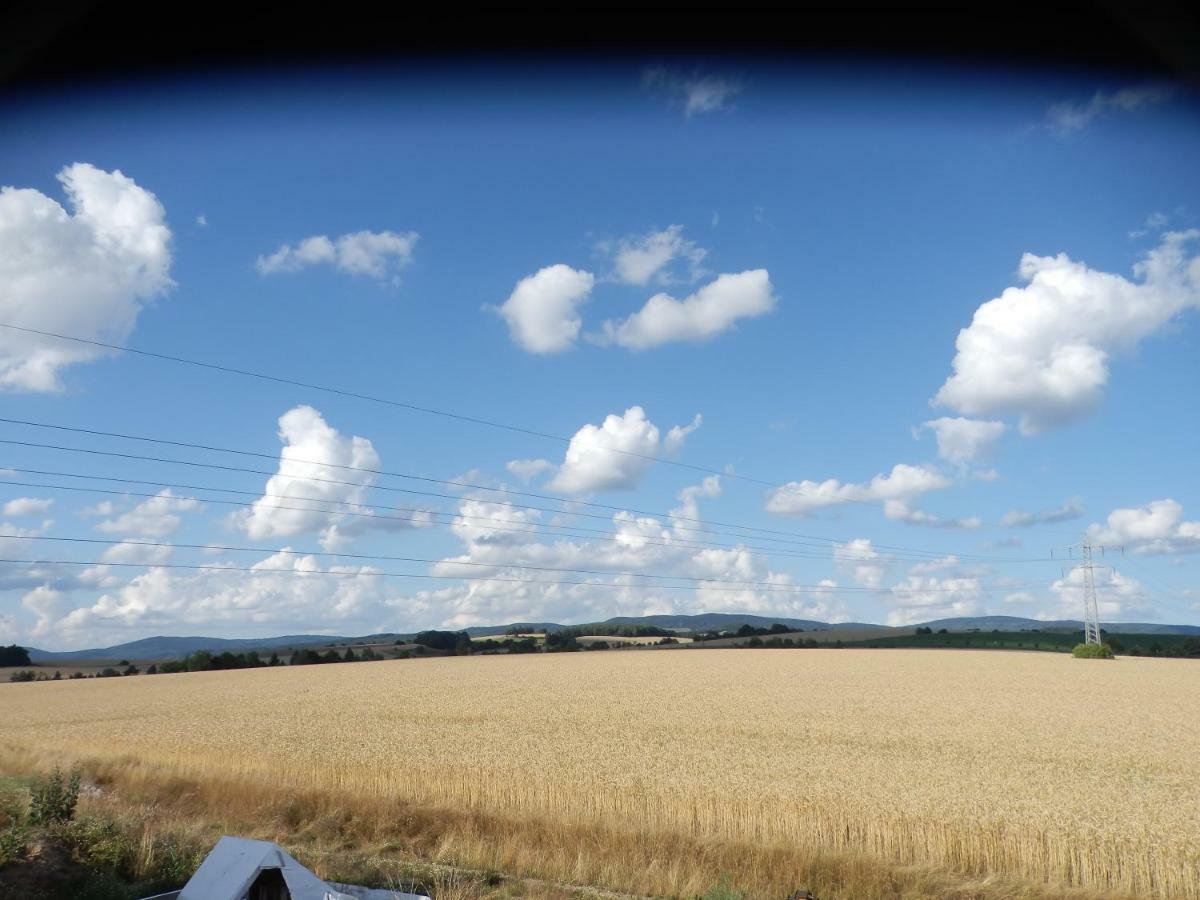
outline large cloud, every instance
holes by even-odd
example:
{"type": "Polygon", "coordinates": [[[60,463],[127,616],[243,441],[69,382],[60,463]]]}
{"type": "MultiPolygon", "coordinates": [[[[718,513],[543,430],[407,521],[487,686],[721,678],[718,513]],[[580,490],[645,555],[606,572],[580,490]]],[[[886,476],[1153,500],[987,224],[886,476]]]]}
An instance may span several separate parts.
{"type": "Polygon", "coordinates": [[[595,280],[592,274],[582,270],[575,270],[564,264],[557,264],[544,268],[520,281],[504,304],[495,309],[507,322],[512,340],[529,352],[542,354],[559,352],[569,349],[575,342],[582,324],[579,308],[591,292],[595,280]]]}
{"type": "Polygon", "coordinates": [[[546,485],[548,489],[573,494],[581,494],[602,490],[624,490],[634,488],[659,454],[679,452],[686,436],[700,426],[701,419],[698,414],[689,426],[673,426],[663,438],[658,427],[648,419],[642,407],[633,405],[621,416],[609,414],[600,426],[585,423],[570,440],[563,462],[552,480],[546,485]]]}
{"type": "Polygon", "coordinates": [[[339,270],[350,274],[367,276],[381,280],[388,278],[397,279],[399,271],[410,264],[418,237],[416,232],[373,232],[364,230],[331,238],[325,235],[317,235],[306,238],[293,245],[282,244],[273,254],[257,258],[256,267],[260,274],[266,275],[293,272],[316,265],[331,265],[339,270]]]}
{"type": "Polygon", "coordinates": [[[352,469],[379,470],[380,460],[370,440],[359,436],[345,437],[327,423],[316,409],[301,405],[290,410],[279,418],[279,438],[283,443],[278,470],[267,482],[263,496],[235,518],[235,522],[251,539],[286,537],[320,531],[323,545],[328,548],[336,547],[347,538],[373,528],[421,527],[431,521],[429,514],[413,513],[409,522],[402,518],[347,517],[346,513],[370,513],[363,501],[375,479],[373,474],[352,469]]]}
{"type": "MultiPolygon", "coordinates": [[[[107,343],[125,343],[144,305],[170,287],[170,233],[161,204],[154,195],[118,170],[107,172],[86,163],[75,163],[58,174],[72,212],[38,190],[4,187],[0,192],[0,320],[41,331],[58,332],[107,343]]],[[[66,366],[98,359],[107,352],[101,348],[0,329],[0,389],[31,391],[60,391],[60,374],[66,366]]]]}
{"type": "Polygon", "coordinates": [[[1182,505],[1170,498],[1148,502],[1145,506],[1134,508],[1119,508],[1110,512],[1105,524],[1095,524],[1089,527],[1089,535],[1095,543],[1126,546],[1140,554],[1156,554],[1200,552],[1200,521],[1184,521],[1182,505]]]}
{"type": "Polygon", "coordinates": [[[1162,243],[1134,267],[1135,280],[1093,269],[1062,254],[1052,257],[1022,256],[1019,272],[1028,285],[1009,289],[976,309],[971,325],[959,332],[952,373],[933,400],[967,415],[1009,414],[1019,416],[1021,432],[1031,434],[1079,418],[1096,406],[1109,377],[1110,355],[1135,348],[1140,341],[1164,327],[1183,311],[1200,307],[1200,258],[1188,250],[1200,236],[1200,229],[1164,234],[1162,243]]]}
{"type": "Polygon", "coordinates": [[[598,343],[614,343],[631,349],[642,350],[668,343],[684,341],[697,342],[708,340],[733,327],[739,319],[764,315],[774,310],[776,300],[767,270],[757,269],[734,274],[723,274],[680,301],[664,293],[653,295],[639,311],[621,321],[609,320],[604,323],[603,332],[594,338],[598,343]]]}

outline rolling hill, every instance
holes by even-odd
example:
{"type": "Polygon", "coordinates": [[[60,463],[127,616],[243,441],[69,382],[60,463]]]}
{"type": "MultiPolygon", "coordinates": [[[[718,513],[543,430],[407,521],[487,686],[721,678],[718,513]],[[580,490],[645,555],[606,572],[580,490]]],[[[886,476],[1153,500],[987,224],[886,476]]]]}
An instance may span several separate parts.
{"type": "MultiPolygon", "coordinates": [[[[28,647],[32,662],[48,664],[85,660],[162,660],[182,657],[199,650],[241,652],[252,650],[268,650],[317,644],[394,640],[411,638],[414,633],[381,633],[357,637],[330,635],[298,634],[274,637],[237,639],[195,636],[157,636],[101,648],[67,651],[50,651],[28,647]]],[[[886,628],[877,624],[853,622],[833,624],[812,620],[730,613],[704,613],[693,615],[662,615],[613,617],[602,622],[571,625],[549,622],[524,622],[490,626],[476,626],[465,629],[473,638],[501,634],[512,629],[527,631],[560,631],[568,627],[585,628],[591,625],[645,625],[666,629],[700,631],[724,630],[732,631],[746,624],[762,629],[778,622],[794,630],[813,631],[835,629],[839,631],[886,628]]],[[[952,631],[1069,631],[1082,630],[1082,623],[1076,620],[1045,621],[1013,616],[981,616],[942,619],[912,624],[952,631]]],[[[1106,623],[1104,630],[1127,634],[1200,635],[1200,626],[1150,623],[1106,623]]]]}

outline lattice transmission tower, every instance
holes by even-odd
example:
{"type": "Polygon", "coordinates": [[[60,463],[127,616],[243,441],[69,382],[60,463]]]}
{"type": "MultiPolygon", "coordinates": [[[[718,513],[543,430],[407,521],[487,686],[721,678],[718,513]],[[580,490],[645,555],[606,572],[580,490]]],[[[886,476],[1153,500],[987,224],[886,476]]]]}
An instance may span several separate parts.
{"type": "Polygon", "coordinates": [[[1084,614],[1083,619],[1086,644],[1101,645],[1100,625],[1094,575],[1093,554],[1093,548],[1089,537],[1085,534],[1082,546],[1082,561],[1078,567],[1084,572],[1084,614]]]}

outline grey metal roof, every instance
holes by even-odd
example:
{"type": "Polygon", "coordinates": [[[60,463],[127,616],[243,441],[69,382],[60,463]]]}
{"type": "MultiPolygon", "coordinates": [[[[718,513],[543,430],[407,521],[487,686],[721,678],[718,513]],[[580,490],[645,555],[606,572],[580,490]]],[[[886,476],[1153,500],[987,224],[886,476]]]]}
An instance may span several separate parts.
{"type": "Polygon", "coordinates": [[[264,869],[279,869],[293,900],[431,900],[424,895],[324,882],[275,843],[229,836],[223,836],[216,844],[182,890],[160,894],[143,900],[245,900],[251,885],[264,869]]]}
{"type": "Polygon", "coordinates": [[[264,869],[279,869],[293,900],[353,900],[351,896],[340,892],[326,884],[278,846],[270,842],[224,836],[217,843],[178,895],[178,900],[244,900],[253,882],[264,869]]]}

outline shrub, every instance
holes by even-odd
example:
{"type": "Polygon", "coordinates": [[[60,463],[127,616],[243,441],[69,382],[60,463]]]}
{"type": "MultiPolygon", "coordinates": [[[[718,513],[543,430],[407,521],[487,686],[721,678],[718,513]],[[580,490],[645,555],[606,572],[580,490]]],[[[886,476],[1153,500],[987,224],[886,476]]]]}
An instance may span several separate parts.
{"type": "Polygon", "coordinates": [[[1081,643],[1076,645],[1071,652],[1075,658],[1094,659],[1113,659],[1114,657],[1111,647],[1107,644],[1099,644],[1101,645],[1081,643]]]}
{"type": "Polygon", "coordinates": [[[79,795],[81,776],[80,770],[74,769],[67,778],[57,766],[49,775],[36,780],[31,787],[29,821],[33,825],[50,825],[69,821],[73,818],[79,795]]]}
{"type": "Polygon", "coordinates": [[[12,673],[9,678],[10,682],[31,682],[35,680],[35,673],[29,669],[12,673]]]}
{"type": "Polygon", "coordinates": [[[702,896],[701,900],[745,900],[745,894],[733,888],[727,875],[722,877],[720,882],[707,890],[702,896]]]}
{"type": "Polygon", "coordinates": [[[18,821],[14,821],[8,825],[0,829],[0,869],[9,864],[20,860],[25,855],[28,835],[24,825],[18,821]]]}

